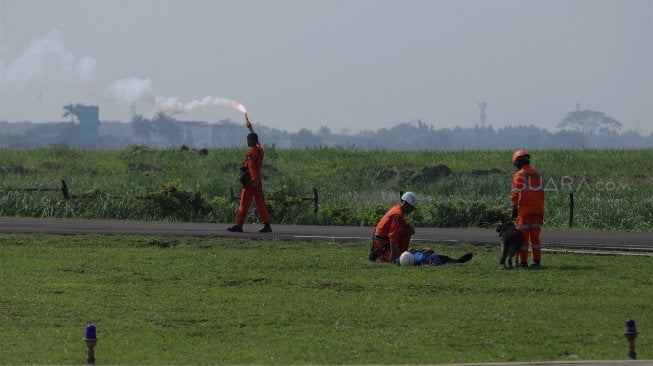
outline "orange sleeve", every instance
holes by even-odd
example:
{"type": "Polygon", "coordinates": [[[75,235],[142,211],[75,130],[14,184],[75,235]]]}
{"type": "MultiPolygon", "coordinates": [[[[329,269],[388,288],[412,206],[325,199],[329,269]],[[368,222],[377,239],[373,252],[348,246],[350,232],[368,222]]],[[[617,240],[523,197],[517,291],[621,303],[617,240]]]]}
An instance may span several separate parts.
{"type": "Polygon", "coordinates": [[[259,179],[260,175],[260,158],[259,153],[260,155],[260,150],[255,147],[251,147],[247,150],[245,162],[249,170],[252,180],[253,181],[259,179]]]}
{"type": "Polygon", "coordinates": [[[401,215],[396,214],[391,220],[390,224],[390,228],[388,236],[390,240],[391,243],[398,243],[399,239],[400,233],[404,226],[404,221],[401,215]]]}
{"type": "Polygon", "coordinates": [[[401,236],[406,226],[406,223],[400,205],[396,205],[389,210],[381,219],[377,225],[375,230],[375,234],[387,237],[392,243],[398,243],[401,236]]]}
{"type": "Polygon", "coordinates": [[[523,178],[520,170],[518,172],[514,174],[511,193],[510,195],[511,199],[511,205],[513,209],[518,207],[519,200],[521,192],[523,188],[523,178]]]}

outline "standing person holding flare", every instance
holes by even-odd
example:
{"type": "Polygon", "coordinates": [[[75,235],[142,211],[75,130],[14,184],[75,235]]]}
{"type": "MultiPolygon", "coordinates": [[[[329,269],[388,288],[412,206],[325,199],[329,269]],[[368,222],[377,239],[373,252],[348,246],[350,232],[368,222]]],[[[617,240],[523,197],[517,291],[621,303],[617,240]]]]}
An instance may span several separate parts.
{"type": "Polygon", "coordinates": [[[241,232],[253,199],[264,226],[258,231],[262,233],[268,233],[272,232],[268,213],[262,187],[262,182],[261,169],[264,157],[264,151],[258,139],[258,135],[254,133],[252,125],[248,117],[247,113],[245,113],[246,125],[250,132],[247,136],[247,142],[248,148],[245,159],[244,164],[241,168],[242,173],[241,180],[242,186],[240,204],[238,211],[235,225],[226,229],[231,232],[241,232]]]}

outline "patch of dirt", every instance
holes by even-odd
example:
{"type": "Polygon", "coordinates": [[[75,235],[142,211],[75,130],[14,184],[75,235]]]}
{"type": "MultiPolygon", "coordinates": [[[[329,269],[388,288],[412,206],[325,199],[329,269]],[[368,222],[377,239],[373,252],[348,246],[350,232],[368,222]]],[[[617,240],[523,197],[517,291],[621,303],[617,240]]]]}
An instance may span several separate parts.
{"type": "Polygon", "coordinates": [[[447,165],[439,164],[431,167],[426,167],[419,172],[413,174],[410,178],[410,182],[413,183],[421,181],[431,180],[435,180],[442,177],[446,177],[452,174],[451,169],[447,165]]]}
{"type": "Polygon", "coordinates": [[[504,173],[499,169],[497,168],[493,168],[491,169],[484,169],[474,170],[467,172],[461,172],[460,175],[475,177],[478,177],[492,175],[499,175],[504,173]]]}
{"type": "Polygon", "coordinates": [[[0,166],[0,173],[17,174],[26,174],[30,173],[34,171],[33,169],[27,168],[21,165],[17,165],[11,164],[13,165],[4,166],[0,166]]]}
{"type": "Polygon", "coordinates": [[[397,166],[394,166],[390,167],[384,168],[376,172],[376,176],[375,177],[376,181],[381,182],[385,182],[393,180],[397,178],[400,172],[399,168],[395,167],[397,166]]]}
{"type": "Polygon", "coordinates": [[[41,162],[36,164],[35,169],[36,170],[41,172],[54,171],[58,170],[62,168],[62,164],[54,162],[50,162],[44,161],[46,162],[41,162]]]}
{"type": "Polygon", "coordinates": [[[326,282],[327,283],[322,283],[319,285],[319,289],[323,290],[330,289],[338,291],[354,291],[359,292],[365,289],[364,287],[365,286],[342,283],[326,282]]]}
{"type": "Polygon", "coordinates": [[[209,152],[208,149],[204,148],[200,149],[192,148],[187,147],[189,146],[183,145],[180,148],[181,151],[192,151],[196,153],[201,156],[207,156],[209,152]]]}
{"type": "Polygon", "coordinates": [[[225,279],[223,282],[223,286],[230,287],[240,287],[248,285],[259,284],[267,284],[272,281],[268,278],[260,277],[258,278],[245,279],[241,278],[225,279]]]}
{"type": "Polygon", "coordinates": [[[160,172],[164,170],[160,167],[148,164],[142,163],[131,163],[129,164],[128,165],[128,171],[133,172],[135,171],[140,172],[160,172]]]}

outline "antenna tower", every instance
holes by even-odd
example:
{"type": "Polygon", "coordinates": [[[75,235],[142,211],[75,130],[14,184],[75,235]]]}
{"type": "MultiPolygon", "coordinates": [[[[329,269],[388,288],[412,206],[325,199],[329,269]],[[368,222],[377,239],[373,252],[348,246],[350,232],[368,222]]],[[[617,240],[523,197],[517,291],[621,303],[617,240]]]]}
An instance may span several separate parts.
{"type": "Polygon", "coordinates": [[[487,107],[487,103],[485,101],[481,101],[480,103],[479,101],[480,117],[480,128],[483,130],[485,130],[485,126],[486,116],[485,111],[487,107]]]}

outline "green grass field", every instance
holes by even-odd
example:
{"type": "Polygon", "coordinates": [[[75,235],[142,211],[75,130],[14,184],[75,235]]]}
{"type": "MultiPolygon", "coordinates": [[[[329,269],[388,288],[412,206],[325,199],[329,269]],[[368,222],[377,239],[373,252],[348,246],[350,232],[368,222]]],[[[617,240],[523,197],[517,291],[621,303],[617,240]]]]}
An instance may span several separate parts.
{"type": "MultiPolygon", "coordinates": [[[[422,227],[494,226],[501,214],[509,213],[509,194],[513,171],[510,162],[511,151],[421,151],[405,152],[328,148],[300,150],[282,150],[266,146],[264,184],[273,223],[333,225],[374,225],[389,206],[397,202],[400,191],[414,191],[421,197],[420,210],[413,215],[414,225],[422,227]],[[298,199],[311,197],[313,188],[318,189],[320,205],[318,215],[314,214],[312,205],[298,199]],[[424,168],[447,167],[447,174],[418,179],[424,168]]],[[[230,189],[239,194],[238,171],[245,149],[215,149],[206,156],[176,149],[159,150],[138,146],[119,151],[86,151],[60,146],[36,150],[0,150],[0,215],[7,216],[91,218],[217,222],[232,222],[237,204],[229,201],[230,189]],[[59,192],[29,193],[7,188],[58,188],[63,178],[75,198],[64,200],[59,192]]],[[[599,230],[653,231],[653,149],[643,150],[560,150],[532,151],[533,166],[544,174],[546,185],[545,227],[566,228],[568,224],[570,192],[575,196],[575,229],[599,230]]]]}
{"type": "Polygon", "coordinates": [[[97,364],[205,365],[212,364],[418,364],[428,363],[627,359],[627,346],[622,332],[625,319],[635,319],[641,332],[637,339],[639,359],[653,359],[651,329],[653,325],[653,280],[650,275],[651,257],[581,255],[565,253],[544,253],[544,268],[503,271],[498,266],[498,248],[433,245],[438,252],[456,256],[472,250],[476,257],[467,264],[436,267],[401,267],[367,261],[368,243],[247,241],[233,239],[90,236],[1,235],[0,246],[0,364],[81,364],[85,363],[84,329],[88,322],[96,323],[99,340],[96,350],[97,364]]]}

